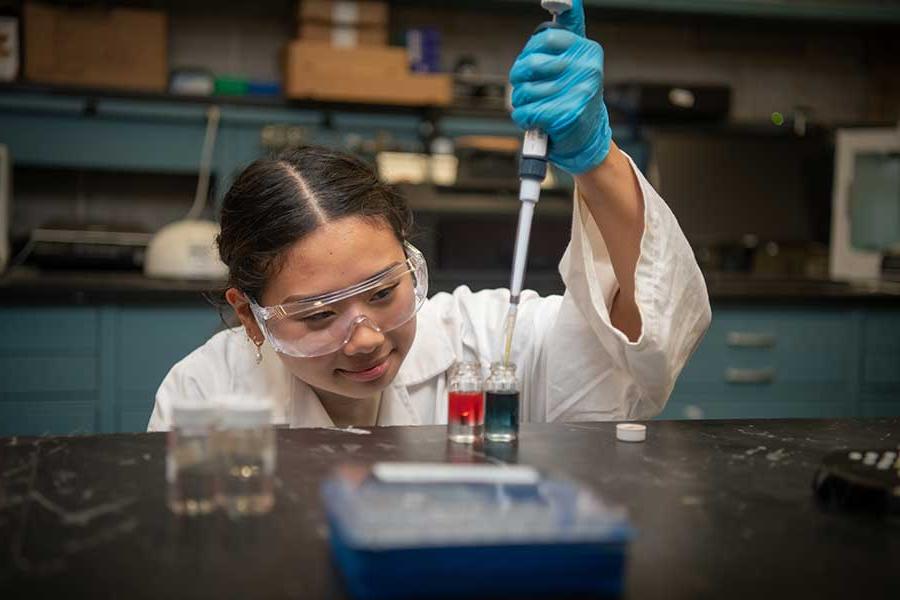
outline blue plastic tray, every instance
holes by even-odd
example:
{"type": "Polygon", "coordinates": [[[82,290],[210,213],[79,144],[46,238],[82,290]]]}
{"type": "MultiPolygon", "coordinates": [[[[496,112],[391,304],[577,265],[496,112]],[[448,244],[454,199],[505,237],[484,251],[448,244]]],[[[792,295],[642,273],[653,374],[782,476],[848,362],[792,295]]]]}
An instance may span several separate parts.
{"type": "Polygon", "coordinates": [[[363,467],[345,467],[323,485],[322,492],[330,527],[332,553],[353,596],[359,599],[493,597],[553,597],[577,595],[614,596],[621,594],[627,544],[633,533],[622,510],[607,506],[588,490],[570,482],[539,477],[508,480],[509,469],[483,465],[434,465],[435,479],[421,476],[430,469],[427,465],[417,465],[415,478],[381,478],[363,467]],[[503,472],[492,482],[491,470],[503,472]],[[468,477],[476,472],[475,481],[468,477]]]}

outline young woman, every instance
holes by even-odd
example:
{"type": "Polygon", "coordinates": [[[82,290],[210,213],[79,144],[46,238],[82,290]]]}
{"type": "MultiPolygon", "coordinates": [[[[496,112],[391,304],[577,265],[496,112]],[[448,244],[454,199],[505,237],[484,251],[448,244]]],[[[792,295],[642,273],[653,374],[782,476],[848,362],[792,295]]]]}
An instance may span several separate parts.
{"type": "MultiPolygon", "coordinates": [[[[239,176],[225,197],[221,217],[220,254],[230,273],[226,298],[244,327],[219,333],[172,368],[158,392],[149,430],[165,430],[171,425],[172,405],[180,400],[211,400],[223,393],[271,399],[275,421],[296,427],[433,424],[446,422],[446,372],[456,360],[497,361],[509,290],[470,291],[466,286],[427,299],[427,268],[421,255],[408,241],[412,217],[403,200],[363,163],[349,155],[322,148],[309,147],[253,163],[239,176]]],[[[580,0],[560,19],[565,29],[549,29],[532,36],[511,69],[513,120],[523,129],[539,127],[551,136],[550,161],[574,175],[576,183],[571,241],[560,264],[566,294],[542,298],[530,291],[522,294],[512,356],[521,385],[522,419],[529,421],[630,419],[654,416],[664,407],[677,377],[711,320],[705,284],[690,247],[669,208],[612,140],[602,93],[602,48],[584,36],[584,19],[580,0]]]]}

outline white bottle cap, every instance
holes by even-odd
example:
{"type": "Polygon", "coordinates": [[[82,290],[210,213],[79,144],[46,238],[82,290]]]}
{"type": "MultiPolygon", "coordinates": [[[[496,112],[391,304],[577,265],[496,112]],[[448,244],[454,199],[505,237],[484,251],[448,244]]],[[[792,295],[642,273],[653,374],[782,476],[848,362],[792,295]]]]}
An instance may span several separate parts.
{"type": "Polygon", "coordinates": [[[618,440],[630,442],[643,442],[646,438],[646,426],[642,424],[628,423],[620,423],[616,425],[616,436],[618,440]]]}

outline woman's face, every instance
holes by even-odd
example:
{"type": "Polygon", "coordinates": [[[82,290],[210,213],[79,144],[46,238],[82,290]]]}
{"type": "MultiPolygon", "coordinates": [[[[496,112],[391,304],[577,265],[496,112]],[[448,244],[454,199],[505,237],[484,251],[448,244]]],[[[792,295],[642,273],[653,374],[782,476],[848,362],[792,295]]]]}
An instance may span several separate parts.
{"type": "MultiPolygon", "coordinates": [[[[345,288],[363,281],[391,266],[406,260],[402,244],[398,241],[390,228],[358,217],[347,217],[323,225],[296,243],[287,252],[280,270],[270,279],[261,299],[263,305],[268,306],[285,303],[291,297],[313,296],[345,288]]],[[[362,323],[356,326],[348,343],[333,353],[318,357],[302,358],[279,354],[280,358],[293,374],[317,390],[350,398],[369,398],[383,390],[395,377],[415,337],[416,321],[415,317],[398,328],[380,333],[362,323]]]]}

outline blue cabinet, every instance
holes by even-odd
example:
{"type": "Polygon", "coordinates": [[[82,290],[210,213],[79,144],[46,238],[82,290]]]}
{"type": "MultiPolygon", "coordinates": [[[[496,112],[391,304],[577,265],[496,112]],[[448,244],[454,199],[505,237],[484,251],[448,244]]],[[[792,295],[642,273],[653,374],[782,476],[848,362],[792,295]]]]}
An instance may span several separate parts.
{"type": "MultiPolygon", "coordinates": [[[[900,310],[866,308],[714,307],[711,329],[685,368],[661,418],[743,418],[873,416],[900,415],[900,310]]],[[[68,308],[52,307],[0,307],[0,435],[93,433],[144,430],[154,403],[155,390],[172,365],[225,326],[216,308],[199,305],[104,305],[68,308]]]]}
{"type": "Polygon", "coordinates": [[[41,310],[26,308],[5,308],[0,319],[0,436],[27,432],[37,434],[67,432],[89,433],[95,431],[100,370],[98,329],[100,312],[95,308],[62,308],[54,307],[41,310]]]}
{"type": "Polygon", "coordinates": [[[900,311],[872,310],[864,315],[861,331],[862,351],[860,365],[861,391],[861,414],[868,416],[900,416],[900,311]]]}
{"type": "Polygon", "coordinates": [[[144,308],[118,307],[116,311],[116,325],[112,342],[117,362],[113,387],[114,410],[113,415],[115,431],[145,431],[153,405],[152,400],[161,381],[173,365],[224,327],[218,312],[212,308],[150,307],[144,308]]]}
{"type": "Polygon", "coordinates": [[[705,338],[683,371],[666,408],[659,418],[729,418],[875,416],[900,414],[900,311],[887,309],[835,308],[824,309],[787,307],[713,307],[713,320],[705,338]]]}
{"type": "Polygon", "coordinates": [[[60,308],[56,307],[5,307],[0,310],[0,435],[74,434],[145,430],[157,387],[172,365],[202,343],[223,326],[218,313],[210,307],[140,307],[104,305],[93,307],[60,308]]]}

